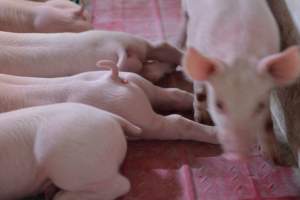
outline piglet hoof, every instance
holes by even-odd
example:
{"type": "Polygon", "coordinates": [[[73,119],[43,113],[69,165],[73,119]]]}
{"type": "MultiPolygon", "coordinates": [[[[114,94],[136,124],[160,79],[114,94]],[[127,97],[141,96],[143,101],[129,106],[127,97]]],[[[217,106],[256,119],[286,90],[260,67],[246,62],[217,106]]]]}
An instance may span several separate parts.
{"type": "Polygon", "coordinates": [[[203,109],[199,110],[196,112],[195,112],[194,116],[194,120],[199,123],[209,125],[214,125],[214,124],[209,114],[206,110],[201,110],[203,109]]]}
{"type": "Polygon", "coordinates": [[[280,152],[274,149],[274,146],[273,148],[270,152],[270,149],[269,151],[265,149],[260,146],[260,152],[265,161],[269,163],[271,165],[284,165],[285,161],[283,157],[281,156],[280,152]]]}
{"type": "Polygon", "coordinates": [[[122,83],[124,84],[128,84],[128,80],[120,78],[122,83]]]}
{"type": "Polygon", "coordinates": [[[275,159],[271,158],[268,154],[267,156],[266,154],[261,152],[262,157],[264,161],[268,163],[270,166],[275,166],[276,165],[276,161],[275,160],[277,159],[273,158],[275,159]]]}
{"type": "Polygon", "coordinates": [[[52,200],[53,198],[59,190],[59,188],[57,188],[57,187],[53,185],[50,185],[45,189],[44,194],[44,199],[47,200],[52,200]]]}

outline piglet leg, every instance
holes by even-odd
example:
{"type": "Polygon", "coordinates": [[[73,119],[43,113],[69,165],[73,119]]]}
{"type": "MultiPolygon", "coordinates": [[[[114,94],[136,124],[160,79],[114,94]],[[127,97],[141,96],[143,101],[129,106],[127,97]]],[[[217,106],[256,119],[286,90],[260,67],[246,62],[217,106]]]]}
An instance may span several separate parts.
{"type": "Polygon", "coordinates": [[[165,116],[158,115],[156,114],[153,119],[149,124],[148,129],[144,129],[142,136],[145,139],[150,139],[173,140],[191,140],[211,143],[218,144],[216,128],[210,126],[202,125],[193,121],[176,114],[165,116]]]}
{"type": "Polygon", "coordinates": [[[126,78],[130,81],[131,81],[138,85],[145,93],[150,101],[150,102],[154,109],[164,111],[187,111],[192,110],[193,106],[193,95],[190,93],[180,89],[176,88],[162,88],[154,85],[149,81],[145,79],[140,76],[132,74],[128,74],[124,77],[126,78]]]}
{"type": "Polygon", "coordinates": [[[205,85],[203,84],[198,83],[196,87],[196,85],[194,85],[194,100],[193,104],[194,110],[194,118],[196,122],[207,124],[213,124],[213,123],[207,110],[207,97],[205,85]]]}
{"type": "Polygon", "coordinates": [[[156,109],[163,111],[188,111],[192,110],[193,106],[193,96],[191,93],[175,88],[160,88],[156,86],[154,87],[156,95],[151,97],[150,99],[152,106],[156,109]]]}
{"type": "Polygon", "coordinates": [[[127,178],[119,174],[114,179],[110,180],[108,180],[110,186],[109,188],[105,188],[106,183],[94,184],[87,188],[86,191],[82,191],[82,188],[78,188],[78,191],[61,191],[54,196],[54,200],[100,200],[98,199],[105,200],[112,200],[119,196],[126,194],[129,191],[130,187],[130,183],[127,178]],[[115,191],[113,195],[113,197],[111,193],[106,193],[106,191],[115,191]]]}
{"type": "Polygon", "coordinates": [[[280,156],[279,145],[274,132],[273,123],[271,115],[265,123],[265,132],[260,134],[258,134],[258,139],[261,153],[264,158],[269,161],[274,162],[274,164],[280,164],[281,162],[280,156]]]}

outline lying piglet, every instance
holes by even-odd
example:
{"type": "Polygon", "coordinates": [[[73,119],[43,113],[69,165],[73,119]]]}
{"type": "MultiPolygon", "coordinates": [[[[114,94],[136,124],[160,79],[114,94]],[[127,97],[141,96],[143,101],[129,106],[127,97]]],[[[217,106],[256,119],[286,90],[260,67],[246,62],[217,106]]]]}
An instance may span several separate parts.
{"type": "Polygon", "coordinates": [[[180,139],[193,140],[216,143],[216,134],[214,128],[202,125],[175,114],[164,116],[158,114],[153,111],[152,106],[157,110],[163,110],[168,111],[175,110],[182,111],[192,109],[193,96],[191,94],[181,90],[172,88],[166,89],[158,87],[136,74],[132,73],[120,72],[119,76],[116,74],[117,68],[115,65],[114,73],[103,71],[82,73],[74,76],[58,78],[32,78],[9,76],[4,75],[0,76],[0,108],[2,112],[33,106],[50,104],[62,102],[78,102],[94,106],[122,116],[143,129],[142,133],[138,138],[147,139],[180,139]]]}
{"type": "Polygon", "coordinates": [[[4,31],[13,32],[39,32],[43,33],[50,32],[80,32],[92,29],[91,18],[89,14],[85,11],[83,6],[80,6],[70,1],[54,0],[50,0],[44,3],[40,2],[36,2],[15,0],[0,0],[0,30],[4,31]]]}
{"type": "Polygon", "coordinates": [[[54,185],[62,190],[54,196],[54,200],[82,200],[87,199],[96,200],[100,199],[107,200],[112,200],[128,192],[130,185],[129,180],[119,173],[119,167],[125,157],[127,146],[123,130],[128,134],[135,135],[139,134],[141,130],[126,120],[116,115],[87,105],[70,103],[63,103],[46,106],[34,107],[0,114],[0,159],[0,199],[4,200],[19,199],[23,197],[39,193],[54,185]]]}
{"type": "Polygon", "coordinates": [[[294,81],[300,74],[300,64],[298,48],[294,46],[280,53],[280,39],[277,24],[265,0],[238,1],[232,0],[223,1],[213,0],[184,0],[183,5],[186,19],[187,37],[186,43],[188,47],[183,63],[187,73],[194,82],[195,100],[195,116],[200,122],[206,114],[206,101],[208,105],[208,110],[218,130],[218,137],[228,158],[235,158],[244,157],[250,153],[250,148],[258,139],[264,152],[269,159],[273,159],[274,147],[266,147],[274,142],[267,141],[270,136],[275,137],[272,128],[269,105],[270,91],[276,86],[283,86],[294,81]]]}
{"type": "MultiPolygon", "coordinates": [[[[158,73],[158,76],[162,76],[171,71],[180,63],[181,53],[178,49],[166,43],[152,44],[142,38],[121,32],[99,31],[94,30],[80,33],[39,34],[20,34],[16,33],[0,32],[0,44],[2,44],[0,51],[0,61],[1,65],[0,72],[8,74],[27,76],[50,77],[64,76],[76,74],[82,72],[99,70],[95,64],[98,60],[105,59],[109,59],[115,61],[121,71],[127,71],[139,73],[143,72],[143,64],[150,60],[159,61],[154,63],[157,70],[159,65],[163,65],[161,68],[162,73],[158,73]]],[[[150,72],[154,62],[145,65],[150,72]]],[[[149,77],[156,80],[160,78],[155,75],[155,77],[150,73],[149,77]]],[[[147,78],[149,73],[146,72],[142,74],[147,78]]]]}

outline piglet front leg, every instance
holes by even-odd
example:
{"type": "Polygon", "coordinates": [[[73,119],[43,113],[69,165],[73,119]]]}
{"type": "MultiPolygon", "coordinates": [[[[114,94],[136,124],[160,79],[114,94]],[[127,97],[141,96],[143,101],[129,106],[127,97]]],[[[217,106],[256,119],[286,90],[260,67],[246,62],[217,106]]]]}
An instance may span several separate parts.
{"type": "Polygon", "coordinates": [[[151,123],[148,128],[143,133],[143,138],[148,139],[159,139],[166,140],[170,139],[175,140],[193,140],[202,142],[206,142],[214,144],[218,144],[217,136],[217,132],[215,128],[210,126],[203,125],[183,117],[183,116],[175,114],[166,116],[156,115],[151,123]]]}
{"type": "Polygon", "coordinates": [[[272,122],[271,114],[269,114],[269,116],[265,122],[265,127],[264,125],[265,132],[258,134],[258,139],[260,148],[260,152],[264,158],[274,164],[285,165],[286,165],[286,161],[285,160],[282,156],[279,142],[278,141],[275,134],[274,129],[273,120],[272,122]]]}
{"type": "Polygon", "coordinates": [[[207,110],[207,94],[205,85],[202,83],[196,83],[198,84],[194,84],[194,100],[193,104],[194,110],[194,120],[200,123],[212,125],[213,123],[207,110]]]}

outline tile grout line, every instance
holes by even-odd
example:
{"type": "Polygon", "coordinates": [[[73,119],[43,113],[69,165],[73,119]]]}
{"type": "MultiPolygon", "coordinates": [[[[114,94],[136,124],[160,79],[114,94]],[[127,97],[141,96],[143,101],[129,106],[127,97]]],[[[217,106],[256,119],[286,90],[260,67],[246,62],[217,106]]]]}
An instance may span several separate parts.
{"type": "Polygon", "coordinates": [[[250,172],[248,165],[249,164],[245,164],[245,168],[247,171],[249,177],[250,177],[251,181],[252,189],[254,190],[255,194],[255,200],[262,200],[262,197],[261,199],[260,194],[257,188],[258,187],[256,187],[254,182],[255,182],[253,178],[251,177],[249,176],[251,175],[250,172]]]}
{"type": "Polygon", "coordinates": [[[187,199],[190,200],[196,200],[195,184],[192,177],[191,167],[190,167],[188,158],[186,150],[184,147],[185,146],[181,146],[182,153],[183,159],[185,164],[182,166],[183,172],[183,178],[186,185],[187,186],[184,186],[187,196],[187,199]]]}
{"type": "Polygon", "coordinates": [[[160,35],[160,39],[164,41],[166,41],[166,36],[163,23],[162,20],[161,9],[159,4],[159,0],[154,0],[151,2],[153,2],[155,10],[156,16],[156,18],[159,23],[158,23],[160,35]]]}
{"type": "MultiPolygon", "coordinates": [[[[124,0],[121,0],[121,18],[124,19],[124,0]]],[[[125,29],[124,20],[121,20],[121,28],[124,33],[125,31],[125,29]]]]}
{"type": "Polygon", "coordinates": [[[97,1],[96,0],[92,0],[92,4],[91,2],[92,6],[91,10],[92,22],[93,28],[95,28],[95,18],[96,14],[95,16],[96,10],[95,8],[97,7],[97,2],[96,4],[97,1]]]}

